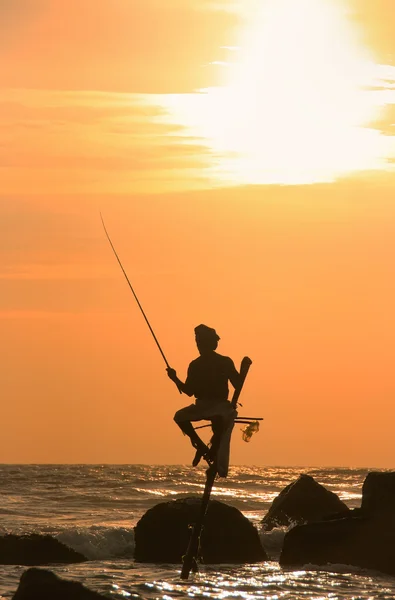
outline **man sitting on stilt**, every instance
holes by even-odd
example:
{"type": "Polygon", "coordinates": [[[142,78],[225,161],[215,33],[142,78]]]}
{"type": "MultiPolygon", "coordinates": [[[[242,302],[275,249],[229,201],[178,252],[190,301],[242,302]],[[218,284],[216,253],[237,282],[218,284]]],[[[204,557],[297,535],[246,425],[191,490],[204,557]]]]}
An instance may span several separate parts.
{"type": "Polygon", "coordinates": [[[195,328],[195,335],[196,343],[200,356],[190,363],[185,384],[178,378],[175,370],[168,367],[167,372],[169,377],[183,393],[196,398],[196,402],[176,412],[174,419],[184,433],[190,437],[192,445],[197,450],[192,465],[197,466],[203,456],[211,466],[216,458],[216,465],[219,476],[226,477],[229,460],[229,450],[230,436],[237,413],[228,400],[229,392],[228,381],[237,389],[242,379],[231,358],[219,354],[215,351],[218,345],[219,337],[214,329],[202,324],[195,328]],[[210,448],[200,439],[193,426],[192,421],[208,420],[212,422],[213,432],[210,448]]]}

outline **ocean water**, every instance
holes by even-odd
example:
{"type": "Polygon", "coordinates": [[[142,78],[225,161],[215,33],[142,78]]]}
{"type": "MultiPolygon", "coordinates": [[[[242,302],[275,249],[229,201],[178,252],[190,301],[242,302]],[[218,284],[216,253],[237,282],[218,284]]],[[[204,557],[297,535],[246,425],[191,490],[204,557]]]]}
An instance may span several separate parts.
{"type": "MultiPolygon", "coordinates": [[[[282,569],[277,562],[285,532],[283,528],[261,535],[262,542],[271,560],[263,563],[239,566],[221,565],[201,566],[198,574],[185,581],[180,580],[180,565],[146,565],[133,562],[134,540],[133,527],[149,508],[163,501],[201,494],[205,483],[204,468],[193,469],[187,466],[105,465],[0,465],[0,534],[38,532],[52,535],[90,558],[89,562],[74,565],[50,566],[61,577],[82,582],[90,588],[116,599],[132,598],[137,599],[237,599],[294,600],[395,599],[395,579],[381,574],[339,565],[334,568],[311,567],[296,571],[282,569]]],[[[360,506],[362,485],[368,471],[364,469],[319,468],[231,467],[228,479],[217,479],[212,497],[235,506],[259,528],[261,520],[278,493],[301,473],[308,473],[328,489],[334,492],[351,508],[360,506]]],[[[0,598],[11,598],[26,566],[0,566],[0,598]]]]}

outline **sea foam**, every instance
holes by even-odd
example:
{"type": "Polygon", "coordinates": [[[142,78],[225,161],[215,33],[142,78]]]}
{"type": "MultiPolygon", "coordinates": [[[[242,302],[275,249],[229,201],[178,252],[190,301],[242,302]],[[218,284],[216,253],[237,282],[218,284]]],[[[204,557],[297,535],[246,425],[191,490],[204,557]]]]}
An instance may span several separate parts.
{"type": "Polygon", "coordinates": [[[133,529],[121,528],[111,528],[103,526],[92,526],[88,528],[78,528],[66,530],[56,536],[59,541],[81,553],[89,560],[104,560],[119,557],[133,557],[135,544],[134,543],[134,533],[133,529]]]}

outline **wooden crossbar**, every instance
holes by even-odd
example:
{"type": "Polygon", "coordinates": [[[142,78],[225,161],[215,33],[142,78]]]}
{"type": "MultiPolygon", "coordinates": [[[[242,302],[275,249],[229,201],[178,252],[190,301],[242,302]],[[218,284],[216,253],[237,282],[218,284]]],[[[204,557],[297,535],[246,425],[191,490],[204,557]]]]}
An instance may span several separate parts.
{"type": "MultiPolygon", "coordinates": [[[[248,424],[249,424],[255,421],[259,421],[264,420],[263,418],[259,418],[255,417],[254,418],[250,417],[237,417],[234,421],[235,423],[248,424]]],[[[195,427],[195,430],[203,428],[211,427],[211,423],[208,424],[195,427]]]]}

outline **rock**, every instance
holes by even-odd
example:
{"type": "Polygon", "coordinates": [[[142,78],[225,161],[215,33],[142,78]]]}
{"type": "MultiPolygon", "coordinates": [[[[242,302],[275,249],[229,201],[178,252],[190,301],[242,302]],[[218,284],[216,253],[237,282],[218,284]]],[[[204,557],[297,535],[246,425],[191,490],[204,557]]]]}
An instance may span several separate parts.
{"type": "Polygon", "coordinates": [[[64,580],[60,578],[52,572],[47,570],[32,568],[26,571],[22,574],[18,588],[13,596],[13,600],[99,600],[107,597],[92,591],[85,587],[81,583],[64,580]]]}
{"type": "Polygon", "coordinates": [[[54,563],[65,563],[69,564],[82,562],[88,560],[85,556],[63,544],[51,536],[35,534],[18,536],[13,534],[9,534],[4,536],[0,536],[0,564],[7,565],[11,564],[31,566],[36,565],[44,565],[54,563]]]}
{"type": "Polygon", "coordinates": [[[280,559],[281,567],[301,567],[307,564],[321,565],[332,564],[341,564],[379,571],[391,575],[395,575],[395,527],[389,527],[384,521],[368,518],[350,516],[341,519],[311,523],[295,527],[286,533],[280,559]]]}
{"type": "MultiPolygon", "coordinates": [[[[202,500],[196,497],[161,503],[148,510],[135,527],[135,558],[136,562],[161,563],[181,563],[188,546],[191,532],[190,526],[196,520],[202,500]]],[[[261,544],[258,532],[251,522],[237,509],[215,500],[210,500],[201,537],[201,556],[204,563],[209,564],[227,563],[240,564],[267,560],[267,556],[261,544]]]]}
{"type": "Polygon", "coordinates": [[[288,526],[293,523],[299,524],[312,521],[321,520],[335,514],[340,515],[344,515],[348,513],[349,509],[336,495],[314,480],[314,478],[305,474],[301,474],[297,480],[286,486],[274,500],[268,512],[262,520],[262,526],[265,531],[269,531],[278,526],[288,526]]]}
{"type": "Polygon", "coordinates": [[[377,518],[389,518],[394,521],[395,513],[395,472],[369,472],[365,479],[362,490],[362,498],[361,509],[366,515],[377,518]]]}

